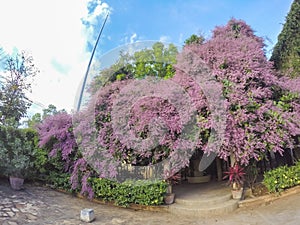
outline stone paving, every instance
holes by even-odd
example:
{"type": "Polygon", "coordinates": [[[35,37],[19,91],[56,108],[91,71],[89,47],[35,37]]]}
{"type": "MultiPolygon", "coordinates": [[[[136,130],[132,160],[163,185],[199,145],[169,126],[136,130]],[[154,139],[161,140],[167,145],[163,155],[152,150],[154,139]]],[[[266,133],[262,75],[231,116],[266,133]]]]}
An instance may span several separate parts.
{"type": "Polygon", "coordinates": [[[9,186],[8,181],[0,179],[0,225],[21,225],[25,224],[42,225],[48,225],[52,224],[59,225],[82,225],[87,223],[80,221],[80,211],[85,208],[90,208],[94,209],[96,220],[89,224],[114,225],[162,225],[166,224],[179,225],[183,225],[187,224],[192,225],[251,225],[257,224],[270,225],[285,224],[292,225],[300,224],[300,195],[296,194],[281,198],[265,206],[241,208],[232,213],[207,219],[204,219],[196,215],[194,217],[182,215],[174,215],[170,213],[164,212],[136,211],[131,209],[126,209],[108,205],[101,205],[84,199],[80,199],[71,195],[58,192],[46,187],[34,184],[26,184],[24,190],[20,191],[13,191],[9,186]]]}
{"type": "Polygon", "coordinates": [[[2,190],[0,190],[0,200],[1,198],[0,207],[0,221],[2,221],[2,224],[8,224],[13,225],[18,224],[17,220],[21,221],[25,221],[29,223],[34,221],[38,218],[39,212],[39,208],[47,206],[43,202],[33,199],[35,198],[29,199],[26,193],[19,192],[11,195],[7,196],[6,192],[2,190]]]}

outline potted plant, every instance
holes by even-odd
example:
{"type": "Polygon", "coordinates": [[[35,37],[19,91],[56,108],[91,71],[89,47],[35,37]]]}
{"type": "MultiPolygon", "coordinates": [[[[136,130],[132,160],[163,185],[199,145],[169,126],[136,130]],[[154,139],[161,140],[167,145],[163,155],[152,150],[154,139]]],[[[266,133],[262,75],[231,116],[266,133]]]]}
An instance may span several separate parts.
{"type": "Polygon", "coordinates": [[[236,163],[231,167],[230,167],[228,171],[225,172],[226,175],[222,178],[225,179],[229,178],[229,183],[231,187],[231,190],[233,199],[241,199],[243,191],[244,178],[245,172],[244,173],[244,168],[242,167],[237,163],[236,163]]]}
{"type": "MultiPolygon", "coordinates": [[[[175,193],[173,193],[173,185],[177,184],[181,178],[180,173],[175,173],[177,174],[167,176],[166,181],[168,185],[167,187],[167,191],[164,197],[164,203],[168,205],[174,203],[175,197],[175,193]]],[[[172,173],[168,173],[166,174],[170,174],[172,173]]]]}
{"type": "Polygon", "coordinates": [[[22,189],[23,183],[25,178],[29,175],[31,170],[33,166],[33,160],[32,160],[34,153],[34,149],[32,140],[28,136],[26,130],[12,127],[1,127],[0,132],[1,137],[0,140],[0,156],[1,166],[4,170],[4,175],[8,176],[9,178],[12,189],[17,190],[22,189]]]}

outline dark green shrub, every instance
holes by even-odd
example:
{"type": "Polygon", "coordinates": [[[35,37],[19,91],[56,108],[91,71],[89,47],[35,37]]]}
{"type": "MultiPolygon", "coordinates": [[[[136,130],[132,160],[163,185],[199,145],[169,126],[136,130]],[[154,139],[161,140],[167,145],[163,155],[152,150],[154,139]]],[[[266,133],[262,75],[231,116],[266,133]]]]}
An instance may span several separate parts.
{"type": "Polygon", "coordinates": [[[27,178],[31,178],[35,175],[34,170],[35,151],[36,145],[35,147],[34,139],[36,134],[34,130],[28,129],[21,129],[13,127],[6,126],[0,126],[0,160],[2,169],[2,175],[9,176],[15,176],[27,178]]]}
{"type": "Polygon", "coordinates": [[[69,192],[77,192],[71,188],[70,175],[71,174],[65,173],[50,172],[49,176],[47,178],[47,183],[49,183],[53,188],[63,190],[69,192]]]}
{"type": "Polygon", "coordinates": [[[89,181],[94,192],[94,196],[105,201],[113,201],[115,198],[115,188],[117,187],[118,183],[114,181],[108,179],[100,178],[90,178],[89,181]]]}
{"type": "Polygon", "coordinates": [[[168,184],[166,182],[160,181],[139,180],[135,181],[127,181],[122,185],[128,185],[126,186],[132,187],[131,190],[133,197],[134,195],[133,203],[137,204],[146,205],[159,205],[163,203],[163,198],[166,192],[168,184]]]}
{"type": "Polygon", "coordinates": [[[132,203],[136,204],[145,205],[159,205],[163,203],[163,198],[167,188],[167,183],[163,181],[155,180],[154,181],[148,180],[127,180],[124,182],[120,183],[106,179],[100,178],[90,178],[89,181],[94,191],[95,197],[107,201],[114,201],[116,205],[125,206],[125,207],[132,203]]]}
{"type": "Polygon", "coordinates": [[[271,193],[279,193],[283,191],[283,190],[297,185],[300,184],[300,162],[297,162],[295,165],[290,167],[286,166],[282,166],[277,168],[273,170],[268,171],[264,173],[264,178],[263,182],[264,184],[271,193]]]}
{"type": "Polygon", "coordinates": [[[39,140],[38,133],[35,129],[31,128],[27,128],[22,130],[24,131],[28,141],[30,141],[33,151],[33,158],[32,156],[31,161],[33,164],[33,168],[30,179],[31,178],[34,179],[40,179],[42,174],[46,173],[46,169],[45,166],[48,160],[47,153],[44,149],[40,148],[39,148],[38,144],[39,140]]]}
{"type": "Polygon", "coordinates": [[[35,157],[34,164],[35,170],[37,173],[37,178],[39,179],[43,179],[42,177],[46,174],[50,172],[47,170],[46,166],[48,162],[48,155],[46,151],[44,149],[40,148],[37,146],[35,150],[35,157]]]}
{"type": "Polygon", "coordinates": [[[7,176],[12,174],[19,175],[28,179],[41,179],[41,174],[50,173],[46,166],[48,163],[48,154],[45,150],[38,147],[38,135],[37,131],[31,128],[25,128],[25,129],[9,127],[0,126],[0,163],[1,161],[0,170],[0,175],[4,176],[3,175],[7,176]]]}

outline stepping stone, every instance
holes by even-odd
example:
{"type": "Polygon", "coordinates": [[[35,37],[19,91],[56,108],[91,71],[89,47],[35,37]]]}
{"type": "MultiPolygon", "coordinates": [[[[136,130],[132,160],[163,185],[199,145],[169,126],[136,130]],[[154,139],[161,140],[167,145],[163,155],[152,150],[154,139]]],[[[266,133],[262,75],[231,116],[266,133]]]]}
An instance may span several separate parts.
{"type": "Polygon", "coordinates": [[[14,217],[15,215],[15,213],[11,211],[6,213],[8,214],[9,217],[14,217]]]}
{"type": "Polygon", "coordinates": [[[85,222],[91,222],[95,219],[94,210],[92,209],[86,209],[88,208],[81,210],[80,219],[85,222]]]}

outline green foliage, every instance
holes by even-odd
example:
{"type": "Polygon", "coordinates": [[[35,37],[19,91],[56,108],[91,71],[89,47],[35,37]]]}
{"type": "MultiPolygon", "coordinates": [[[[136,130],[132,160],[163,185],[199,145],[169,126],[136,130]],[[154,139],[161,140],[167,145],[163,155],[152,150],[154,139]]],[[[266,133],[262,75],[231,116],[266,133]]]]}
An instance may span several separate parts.
{"type": "Polygon", "coordinates": [[[41,124],[42,118],[42,117],[40,113],[35,113],[31,118],[26,121],[24,121],[24,124],[28,127],[34,129],[36,129],[36,127],[40,122],[41,124]]]}
{"type": "Polygon", "coordinates": [[[53,188],[63,190],[72,193],[73,193],[77,190],[75,190],[71,188],[70,175],[69,173],[64,173],[50,172],[49,176],[47,178],[47,183],[49,183],[53,188]]]}
{"type": "Polygon", "coordinates": [[[121,80],[133,78],[143,78],[146,76],[153,76],[165,79],[167,79],[173,76],[175,72],[175,70],[172,65],[176,64],[176,58],[178,51],[175,45],[171,44],[167,46],[160,42],[156,42],[150,49],[145,49],[138,51],[133,54],[126,53],[121,51],[118,59],[116,63],[106,69],[102,70],[100,74],[95,76],[89,88],[89,92],[93,94],[102,86],[104,86],[117,80],[121,80]]]}
{"type": "Polygon", "coordinates": [[[5,70],[1,76],[3,80],[0,87],[0,124],[7,126],[19,127],[21,118],[25,117],[27,113],[27,109],[30,107],[32,102],[27,98],[26,93],[31,91],[32,78],[39,72],[36,68],[33,62],[33,58],[24,52],[14,57],[7,57],[5,68],[5,70]]]}
{"type": "Polygon", "coordinates": [[[39,140],[38,133],[35,128],[26,128],[22,130],[25,132],[28,141],[30,141],[31,148],[33,152],[31,159],[32,164],[33,166],[33,170],[31,173],[31,175],[37,178],[42,174],[46,172],[46,170],[44,166],[46,165],[48,159],[47,154],[44,149],[39,148],[38,144],[39,140]]]}
{"type": "Polygon", "coordinates": [[[297,162],[294,166],[290,166],[290,167],[286,166],[282,166],[264,173],[264,178],[263,182],[264,184],[271,193],[279,193],[286,189],[300,184],[300,162],[297,162]]]}
{"type": "Polygon", "coordinates": [[[199,36],[194,34],[192,35],[187,39],[184,41],[185,46],[186,45],[195,44],[203,44],[203,43],[205,39],[202,35],[199,36]]]}
{"type": "MultiPolygon", "coordinates": [[[[61,155],[61,151],[58,151],[56,155],[50,157],[49,154],[49,149],[45,147],[41,148],[38,148],[37,150],[35,164],[36,168],[40,171],[41,175],[40,179],[49,179],[46,177],[50,176],[51,172],[54,172],[58,174],[63,174],[67,172],[68,170],[68,162],[67,162],[63,159],[61,155]]],[[[71,158],[72,162],[75,160],[75,157],[71,158]]],[[[51,141],[55,142],[54,137],[51,141]]]]}
{"type": "Polygon", "coordinates": [[[57,110],[57,107],[52,104],[49,104],[48,107],[43,109],[43,113],[35,113],[32,117],[25,121],[24,120],[24,125],[27,127],[34,129],[37,129],[37,126],[46,118],[53,115],[57,115],[55,114],[66,112],[66,110],[65,109],[59,110],[57,110]]]}
{"type": "Polygon", "coordinates": [[[0,156],[1,166],[4,172],[4,175],[11,175],[15,176],[28,177],[33,174],[35,155],[36,144],[35,140],[36,136],[36,131],[29,129],[19,129],[12,127],[0,126],[0,156]]]}
{"type": "Polygon", "coordinates": [[[288,93],[282,94],[277,102],[274,102],[274,104],[278,106],[280,108],[286,111],[290,110],[292,109],[292,105],[293,101],[299,98],[299,93],[295,93],[289,92],[288,93]]]}
{"type": "Polygon", "coordinates": [[[99,198],[106,201],[114,201],[116,205],[124,206],[125,207],[133,203],[143,205],[158,205],[163,204],[163,198],[167,190],[167,183],[163,181],[159,181],[157,180],[153,181],[147,180],[127,180],[122,183],[118,183],[118,182],[106,179],[100,178],[90,178],[89,181],[91,185],[94,192],[96,198],[99,198]]]}
{"type": "Polygon", "coordinates": [[[108,179],[100,178],[90,178],[89,180],[90,182],[96,198],[99,198],[105,201],[113,201],[115,197],[115,188],[116,188],[118,183],[114,181],[108,179]]]}
{"type": "Polygon", "coordinates": [[[39,140],[37,130],[30,128],[21,129],[10,127],[0,126],[0,171],[3,175],[7,176],[11,175],[20,176],[25,178],[38,179],[45,179],[45,176],[49,176],[49,173],[52,171],[63,173],[65,171],[63,170],[64,164],[57,158],[53,158],[49,159],[47,150],[44,148],[39,148],[38,145],[39,140]]]}
{"type": "MultiPolygon", "coordinates": [[[[47,173],[48,172],[46,166],[48,162],[48,155],[46,151],[42,148],[39,148],[37,144],[35,150],[35,154],[34,167],[38,175],[43,175],[47,173]]],[[[41,178],[43,177],[38,177],[41,178]]]]}
{"type": "Polygon", "coordinates": [[[231,92],[231,89],[234,84],[230,81],[227,79],[225,79],[222,81],[223,85],[223,92],[224,96],[228,96],[231,92]]]}
{"type": "Polygon", "coordinates": [[[65,113],[66,111],[65,109],[59,110],[57,110],[57,107],[55,105],[51,104],[50,103],[46,109],[43,109],[43,113],[42,117],[43,121],[46,117],[58,114],[59,113],[65,113]]]}
{"type": "Polygon", "coordinates": [[[282,30],[278,37],[278,41],[275,46],[270,60],[274,62],[274,67],[284,73],[288,73],[292,77],[300,77],[300,0],[295,0],[292,4],[289,12],[286,18],[286,20],[282,30]]]}

